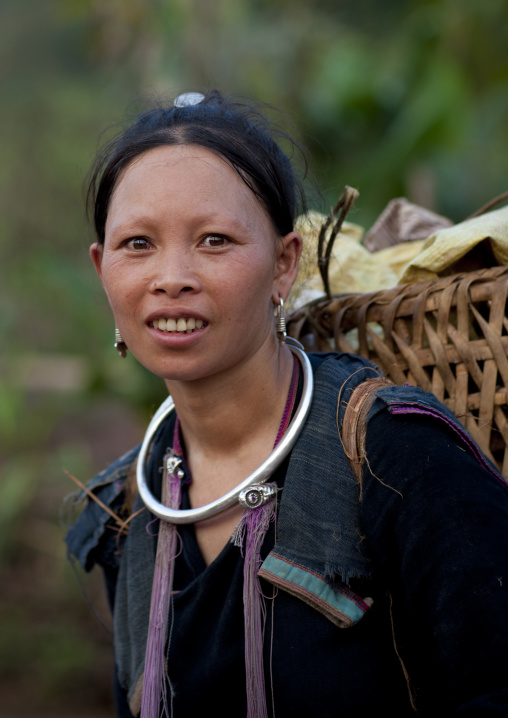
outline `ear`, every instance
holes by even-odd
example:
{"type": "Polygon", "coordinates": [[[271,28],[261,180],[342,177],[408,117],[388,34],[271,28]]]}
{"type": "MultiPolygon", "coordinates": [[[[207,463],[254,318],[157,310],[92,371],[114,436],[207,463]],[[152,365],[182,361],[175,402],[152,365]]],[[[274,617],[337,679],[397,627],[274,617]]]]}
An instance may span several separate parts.
{"type": "Polygon", "coordinates": [[[100,279],[109,303],[111,307],[111,303],[109,294],[103,280],[102,265],[104,250],[104,245],[100,243],[96,242],[91,245],[89,249],[89,253],[93,263],[96,271],[100,279]]]}
{"type": "Polygon", "coordinates": [[[279,303],[279,296],[285,301],[296,278],[303,244],[302,236],[298,232],[294,231],[282,237],[278,243],[277,249],[273,290],[272,299],[275,305],[279,303]]]}
{"type": "Polygon", "coordinates": [[[103,249],[103,245],[97,242],[90,245],[89,253],[98,275],[102,282],[102,265],[103,249]]]}

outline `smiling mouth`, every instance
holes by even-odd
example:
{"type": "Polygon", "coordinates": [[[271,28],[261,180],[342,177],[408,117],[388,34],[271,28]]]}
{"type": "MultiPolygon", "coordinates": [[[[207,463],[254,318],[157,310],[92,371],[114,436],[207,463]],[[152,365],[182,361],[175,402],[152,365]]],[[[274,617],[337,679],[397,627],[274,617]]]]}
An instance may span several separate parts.
{"type": "Polygon", "coordinates": [[[164,332],[185,333],[192,333],[194,330],[203,328],[207,323],[202,320],[191,317],[192,318],[180,318],[176,319],[170,318],[167,319],[163,318],[157,319],[151,322],[151,324],[154,328],[164,332]]]}

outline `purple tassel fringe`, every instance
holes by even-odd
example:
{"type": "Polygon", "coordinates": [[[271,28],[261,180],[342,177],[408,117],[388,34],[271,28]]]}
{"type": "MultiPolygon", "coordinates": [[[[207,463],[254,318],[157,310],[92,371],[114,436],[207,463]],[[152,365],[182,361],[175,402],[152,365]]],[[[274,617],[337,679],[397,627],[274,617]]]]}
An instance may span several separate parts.
{"type": "Polygon", "coordinates": [[[231,541],[241,548],[245,537],[244,576],[243,593],[245,632],[245,653],[247,704],[247,718],[267,718],[267,711],[263,661],[263,647],[266,618],[266,608],[259,581],[258,574],[261,563],[260,550],[270,523],[274,519],[276,502],[272,501],[256,509],[246,509],[233,534],[231,541]]]}
{"type": "MultiPolygon", "coordinates": [[[[176,557],[178,536],[176,526],[161,520],[160,522],[152,592],[142,695],[141,718],[159,718],[161,702],[163,707],[163,715],[169,718],[165,660],[165,651],[174,573],[174,561],[176,557]]],[[[177,476],[168,473],[163,488],[163,502],[173,508],[179,508],[181,491],[180,480],[177,476]]]]}

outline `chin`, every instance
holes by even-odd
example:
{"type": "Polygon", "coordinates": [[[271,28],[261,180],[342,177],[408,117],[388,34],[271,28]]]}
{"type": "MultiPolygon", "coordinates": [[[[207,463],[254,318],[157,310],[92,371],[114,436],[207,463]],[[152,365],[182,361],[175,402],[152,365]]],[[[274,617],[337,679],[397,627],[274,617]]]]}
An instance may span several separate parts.
{"type": "Polygon", "coordinates": [[[216,370],[209,365],[205,366],[201,363],[181,360],[175,361],[166,361],[165,363],[141,362],[146,369],[166,382],[191,382],[206,378],[214,374],[216,370]]]}

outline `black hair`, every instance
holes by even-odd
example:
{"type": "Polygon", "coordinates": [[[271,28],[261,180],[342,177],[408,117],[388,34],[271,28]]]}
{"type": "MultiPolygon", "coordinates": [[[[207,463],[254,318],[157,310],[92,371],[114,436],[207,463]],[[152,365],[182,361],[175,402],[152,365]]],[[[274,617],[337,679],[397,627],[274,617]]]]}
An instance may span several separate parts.
{"type": "Polygon", "coordinates": [[[87,203],[99,242],[104,243],[105,228],[110,201],[121,173],[133,159],[154,148],[171,145],[198,145],[222,157],[232,166],[265,208],[278,232],[283,236],[292,231],[297,214],[306,209],[302,180],[298,178],[287,155],[283,152],[275,138],[288,142],[292,148],[300,149],[296,142],[285,132],[272,126],[262,112],[255,105],[222,96],[216,89],[207,93],[199,103],[185,106],[158,106],[140,114],[134,123],[106,144],[98,154],[88,182],[87,203]]]}

